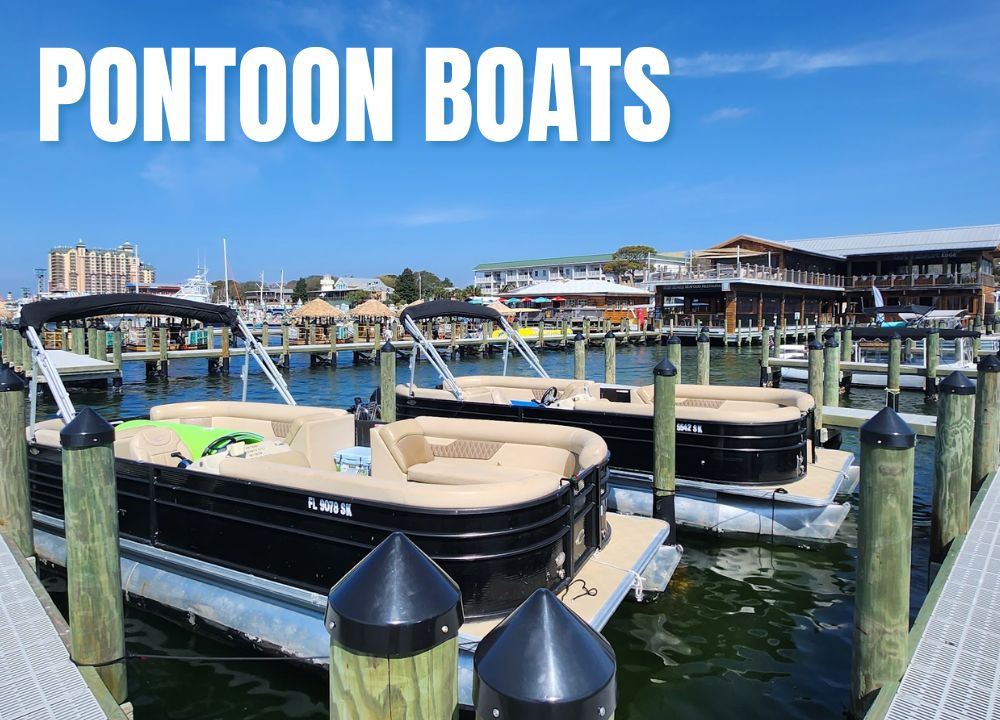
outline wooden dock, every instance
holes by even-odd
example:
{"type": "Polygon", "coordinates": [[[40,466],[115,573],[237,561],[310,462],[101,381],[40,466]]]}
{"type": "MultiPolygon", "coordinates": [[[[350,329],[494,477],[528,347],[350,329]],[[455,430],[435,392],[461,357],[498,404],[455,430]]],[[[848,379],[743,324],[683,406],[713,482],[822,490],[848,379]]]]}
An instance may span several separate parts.
{"type": "MultiPolygon", "coordinates": [[[[876,414],[879,410],[873,410],[823,405],[823,424],[834,427],[857,429],[876,414]]],[[[920,436],[931,437],[935,436],[937,420],[936,416],[910,413],[900,413],[900,417],[920,436]]]]}
{"type": "Polygon", "coordinates": [[[29,565],[16,549],[12,541],[0,533],[0,683],[0,720],[28,718],[38,720],[127,720],[128,716],[114,701],[93,668],[79,668],[71,661],[68,648],[69,629],[29,565]]]}

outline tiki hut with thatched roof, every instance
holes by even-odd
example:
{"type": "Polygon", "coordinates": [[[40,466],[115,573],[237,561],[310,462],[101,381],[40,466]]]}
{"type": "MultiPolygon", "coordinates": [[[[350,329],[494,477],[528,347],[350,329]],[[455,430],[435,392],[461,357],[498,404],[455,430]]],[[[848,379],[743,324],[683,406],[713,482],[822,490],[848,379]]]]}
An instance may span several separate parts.
{"type": "Polygon", "coordinates": [[[348,314],[353,317],[359,318],[380,320],[393,318],[395,315],[391,309],[383,303],[375,299],[371,299],[351,309],[348,314]]]}
{"type": "Polygon", "coordinates": [[[326,322],[340,318],[345,314],[339,309],[322,299],[316,298],[296,309],[291,313],[291,317],[295,319],[306,319],[326,322]]]}

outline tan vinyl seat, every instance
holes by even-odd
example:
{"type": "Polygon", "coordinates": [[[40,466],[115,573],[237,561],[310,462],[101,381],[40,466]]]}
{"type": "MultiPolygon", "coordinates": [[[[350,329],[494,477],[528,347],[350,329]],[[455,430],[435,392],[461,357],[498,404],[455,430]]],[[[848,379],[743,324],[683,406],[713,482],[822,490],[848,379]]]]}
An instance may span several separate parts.
{"type": "Polygon", "coordinates": [[[191,453],[178,434],[171,428],[156,426],[141,426],[116,431],[114,446],[114,457],[167,466],[178,466],[182,460],[191,460],[191,453]]]}
{"type": "Polygon", "coordinates": [[[493,465],[483,461],[449,458],[437,458],[431,462],[417,464],[408,468],[407,475],[409,481],[414,482],[446,485],[487,484],[509,482],[542,482],[550,485],[552,481],[558,482],[563,476],[558,473],[506,466],[493,465]]]}

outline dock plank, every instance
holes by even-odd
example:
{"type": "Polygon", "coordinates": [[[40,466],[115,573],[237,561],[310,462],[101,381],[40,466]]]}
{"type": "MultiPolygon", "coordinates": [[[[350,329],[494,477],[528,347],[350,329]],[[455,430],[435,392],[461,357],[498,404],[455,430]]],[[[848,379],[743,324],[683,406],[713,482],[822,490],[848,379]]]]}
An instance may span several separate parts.
{"type": "MultiPolygon", "coordinates": [[[[865,422],[876,414],[879,410],[839,407],[824,405],[823,410],[823,421],[825,425],[843,428],[860,428],[865,422]]],[[[920,436],[933,437],[936,433],[936,416],[910,413],[900,413],[900,417],[920,436]]]]}
{"type": "Polygon", "coordinates": [[[957,551],[953,553],[931,591],[928,603],[915,625],[914,634],[919,634],[909,665],[884,715],[887,720],[956,720],[1000,718],[1000,571],[1000,480],[996,475],[985,489],[968,532],[957,551]]]}
{"type": "Polygon", "coordinates": [[[5,539],[0,535],[0,720],[31,718],[35,720],[106,720],[106,715],[93,695],[77,667],[72,663],[63,642],[18,564],[5,539]]]}

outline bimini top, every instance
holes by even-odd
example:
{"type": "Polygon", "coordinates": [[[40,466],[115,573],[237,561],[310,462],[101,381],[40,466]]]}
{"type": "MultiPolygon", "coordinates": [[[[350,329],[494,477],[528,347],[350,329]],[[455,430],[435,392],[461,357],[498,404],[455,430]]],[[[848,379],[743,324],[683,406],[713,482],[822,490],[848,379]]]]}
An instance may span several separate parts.
{"type": "MultiPolygon", "coordinates": [[[[894,334],[898,334],[901,339],[923,339],[935,328],[919,327],[875,327],[855,326],[851,327],[853,340],[890,340],[894,334]]],[[[939,329],[938,331],[941,339],[948,340],[959,338],[970,338],[979,337],[980,333],[974,331],[962,329],[939,329]]],[[[835,330],[831,329],[824,332],[824,337],[828,338],[834,336],[835,330]]]]}
{"type": "Polygon", "coordinates": [[[229,307],[163,296],[144,294],[104,294],[53,300],[43,300],[22,306],[19,326],[22,330],[33,326],[37,332],[47,322],[76,320],[105,315],[133,314],[166,316],[193,319],[208,324],[221,324],[236,328],[238,316],[235,310],[229,307]]]}
{"type": "Polygon", "coordinates": [[[934,310],[934,306],[927,306],[908,304],[910,305],[893,305],[862,308],[862,312],[866,315],[873,316],[880,314],[895,314],[908,313],[920,315],[925,315],[934,310]]]}
{"type": "Polygon", "coordinates": [[[404,309],[399,317],[401,321],[409,318],[415,321],[438,317],[463,317],[494,321],[498,321],[502,318],[499,312],[486,306],[455,300],[438,300],[423,303],[404,309]]]}

